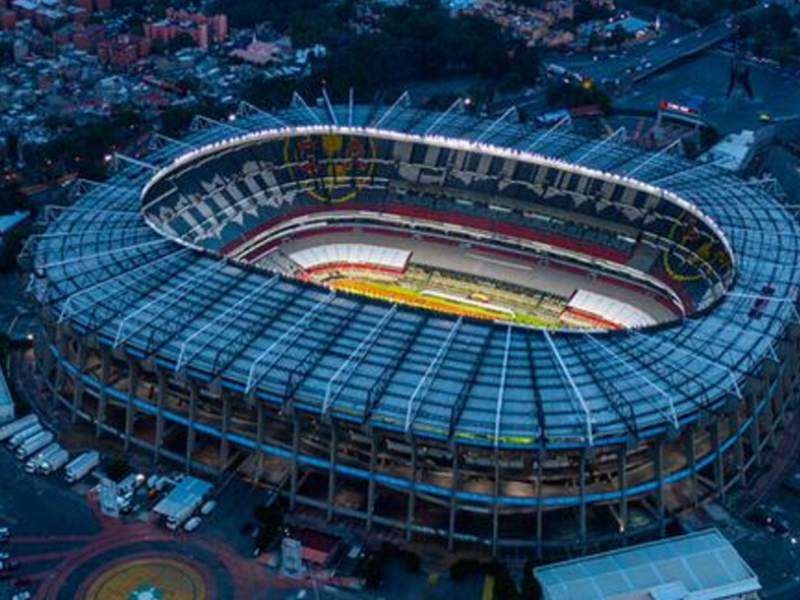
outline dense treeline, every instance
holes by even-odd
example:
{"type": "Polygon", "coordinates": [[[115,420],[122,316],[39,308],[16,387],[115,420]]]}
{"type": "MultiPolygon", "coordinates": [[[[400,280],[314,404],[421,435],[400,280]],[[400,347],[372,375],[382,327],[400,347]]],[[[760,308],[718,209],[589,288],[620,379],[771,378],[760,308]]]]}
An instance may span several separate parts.
{"type": "MultiPolygon", "coordinates": [[[[338,98],[345,97],[350,87],[354,89],[360,101],[371,101],[377,91],[404,81],[430,79],[452,74],[475,74],[502,89],[511,89],[535,82],[539,71],[539,57],[537,52],[505,34],[497,24],[481,17],[468,15],[453,16],[436,0],[411,0],[407,5],[384,8],[379,29],[357,36],[344,28],[336,40],[331,39],[335,26],[318,26],[327,33],[328,56],[314,65],[314,81],[318,87],[324,82],[330,94],[338,98]]],[[[271,105],[280,84],[261,81],[244,94],[255,103],[271,105]]],[[[337,8],[332,18],[344,18],[349,10],[347,3],[337,8]]]]}
{"type": "Polygon", "coordinates": [[[800,26],[800,13],[796,16],[794,22],[791,15],[782,5],[773,4],[756,13],[741,16],[737,19],[740,37],[746,49],[750,50],[757,56],[774,59],[785,65],[794,59],[800,58],[800,39],[795,29],[800,26]]]}
{"type": "Polygon", "coordinates": [[[76,171],[80,177],[96,180],[104,179],[109,165],[107,159],[109,154],[122,149],[146,130],[147,125],[141,114],[133,108],[118,108],[108,119],[82,123],[56,117],[48,118],[47,126],[58,132],[58,136],[46,143],[27,147],[24,152],[27,165],[23,173],[27,181],[38,181],[47,180],[76,171]]]}
{"type": "Polygon", "coordinates": [[[743,11],[756,5],[758,0],[639,0],[642,3],[665,11],[669,11],[687,19],[692,19],[701,25],[705,25],[725,16],[743,11]]]}

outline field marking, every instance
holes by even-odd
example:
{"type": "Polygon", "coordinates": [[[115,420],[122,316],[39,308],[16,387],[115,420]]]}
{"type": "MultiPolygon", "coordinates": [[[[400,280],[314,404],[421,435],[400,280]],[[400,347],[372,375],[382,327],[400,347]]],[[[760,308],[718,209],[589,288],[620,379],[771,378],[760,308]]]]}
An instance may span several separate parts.
{"type": "Polygon", "coordinates": [[[487,257],[472,253],[468,253],[467,256],[479,260],[500,265],[519,270],[531,271],[535,270],[533,268],[525,265],[521,265],[487,257]]]}

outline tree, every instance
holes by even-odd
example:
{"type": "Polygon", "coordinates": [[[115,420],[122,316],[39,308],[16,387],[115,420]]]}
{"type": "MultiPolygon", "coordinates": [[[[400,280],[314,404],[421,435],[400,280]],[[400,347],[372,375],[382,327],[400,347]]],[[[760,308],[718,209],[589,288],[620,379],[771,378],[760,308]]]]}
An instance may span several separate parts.
{"type": "Polygon", "coordinates": [[[345,96],[351,87],[365,101],[373,101],[378,91],[410,79],[430,79],[453,73],[465,73],[476,74],[491,82],[489,87],[517,87],[531,83],[537,79],[540,62],[538,53],[506,34],[496,22],[476,15],[460,15],[453,17],[441,4],[440,0],[416,0],[403,4],[384,8],[379,31],[353,38],[350,34],[342,36],[339,44],[328,46],[329,54],[314,67],[315,76],[326,82],[328,92],[335,96],[345,96]]]}
{"type": "Polygon", "coordinates": [[[575,12],[573,22],[575,25],[590,21],[599,20],[605,20],[613,15],[613,11],[604,4],[595,4],[587,0],[582,0],[575,3],[575,12]]]}
{"type": "Polygon", "coordinates": [[[683,137],[682,140],[682,146],[684,153],[688,158],[692,159],[696,158],[699,154],[699,146],[696,140],[689,137],[683,137]]]}
{"type": "Polygon", "coordinates": [[[595,85],[577,85],[570,83],[558,83],[548,86],[546,93],[546,100],[550,108],[570,108],[589,105],[597,105],[604,113],[609,114],[613,108],[609,96],[595,85]]]}
{"type": "MultiPolygon", "coordinates": [[[[29,226],[16,227],[6,234],[0,247],[0,271],[12,270],[16,265],[16,259],[22,249],[23,242],[29,231],[29,226]]],[[[19,189],[18,185],[13,184],[0,188],[0,214],[11,213],[22,210],[32,210],[28,199],[19,189]]]]}
{"type": "Polygon", "coordinates": [[[507,565],[497,560],[493,560],[488,566],[486,570],[487,574],[493,576],[495,581],[494,588],[494,600],[514,600],[519,598],[520,594],[515,582],[511,575],[507,565]]]}
{"type": "Polygon", "coordinates": [[[20,210],[31,210],[30,201],[21,191],[18,184],[13,184],[8,184],[0,188],[0,214],[8,214],[16,212],[20,210]]]}
{"type": "Polygon", "coordinates": [[[283,515],[278,509],[261,504],[253,507],[253,517],[259,524],[259,532],[255,539],[254,544],[257,549],[265,549],[275,537],[283,524],[283,515]]]}
{"type": "Polygon", "coordinates": [[[7,153],[11,160],[16,161],[19,159],[19,147],[20,137],[18,133],[14,132],[10,132],[6,134],[7,153]]]}
{"type": "Polygon", "coordinates": [[[707,126],[700,130],[700,135],[699,142],[701,150],[706,150],[720,141],[721,135],[715,127],[711,126],[707,126]]]}
{"type": "Polygon", "coordinates": [[[383,542],[379,548],[366,562],[363,570],[366,587],[374,589],[380,587],[384,579],[384,569],[389,561],[397,561],[401,562],[409,573],[415,573],[420,570],[421,560],[418,555],[388,542],[383,542]]]}
{"type": "Polygon", "coordinates": [[[113,481],[119,482],[131,471],[130,467],[127,461],[123,458],[118,458],[107,465],[105,470],[107,477],[113,481]]]}
{"type": "Polygon", "coordinates": [[[527,561],[524,566],[521,587],[521,598],[524,600],[540,600],[542,597],[542,591],[541,586],[533,574],[534,564],[532,561],[527,561]]]}
{"type": "Polygon", "coordinates": [[[523,85],[529,85],[538,82],[541,69],[541,56],[538,50],[524,45],[520,44],[514,50],[510,60],[509,71],[513,74],[517,75],[523,85]]]}
{"type": "Polygon", "coordinates": [[[590,35],[587,42],[587,50],[591,51],[602,44],[602,38],[599,33],[595,30],[593,30],[590,35]]]}
{"type": "Polygon", "coordinates": [[[187,32],[180,32],[169,41],[168,47],[170,52],[174,53],[186,48],[196,47],[195,39],[187,32]]]}
{"type": "Polygon", "coordinates": [[[455,581],[462,581],[482,570],[483,566],[481,562],[472,558],[460,559],[451,565],[449,570],[451,578],[455,581]]]}
{"type": "Polygon", "coordinates": [[[607,44],[610,46],[616,47],[618,50],[631,36],[622,26],[618,24],[613,29],[611,33],[607,39],[607,44]]]}
{"type": "Polygon", "coordinates": [[[470,558],[466,558],[458,561],[451,566],[450,571],[451,578],[455,581],[463,581],[470,577],[481,574],[494,577],[494,600],[517,600],[521,595],[511,575],[507,565],[496,560],[489,562],[483,562],[470,558]]]}

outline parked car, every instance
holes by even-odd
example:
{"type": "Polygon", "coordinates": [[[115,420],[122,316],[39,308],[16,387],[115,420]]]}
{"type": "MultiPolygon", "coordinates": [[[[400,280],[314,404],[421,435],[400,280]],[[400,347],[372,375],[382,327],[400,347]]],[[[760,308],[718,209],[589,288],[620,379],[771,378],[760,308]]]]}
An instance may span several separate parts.
{"type": "Polygon", "coordinates": [[[749,514],[749,519],[754,523],[761,526],[769,532],[778,535],[783,536],[789,534],[789,528],[787,524],[775,516],[765,506],[758,506],[749,514]]]}
{"type": "Polygon", "coordinates": [[[198,528],[202,522],[201,517],[196,516],[189,519],[185,525],[183,529],[187,532],[191,532],[198,528]]]}
{"type": "Polygon", "coordinates": [[[201,507],[200,511],[203,516],[207,516],[216,509],[217,503],[215,500],[210,500],[201,507]]]}

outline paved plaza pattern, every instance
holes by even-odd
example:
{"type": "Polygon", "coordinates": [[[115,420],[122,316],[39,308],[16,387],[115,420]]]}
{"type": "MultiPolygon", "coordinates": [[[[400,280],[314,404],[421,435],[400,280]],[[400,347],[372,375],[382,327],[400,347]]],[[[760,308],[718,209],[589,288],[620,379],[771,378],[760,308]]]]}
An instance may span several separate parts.
{"type": "Polygon", "coordinates": [[[206,600],[210,598],[209,587],[204,579],[204,574],[194,565],[186,561],[173,558],[169,555],[164,556],[144,554],[138,557],[126,558],[101,568],[101,572],[89,582],[85,594],[86,600],[113,600],[117,598],[131,600],[206,600]]]}

